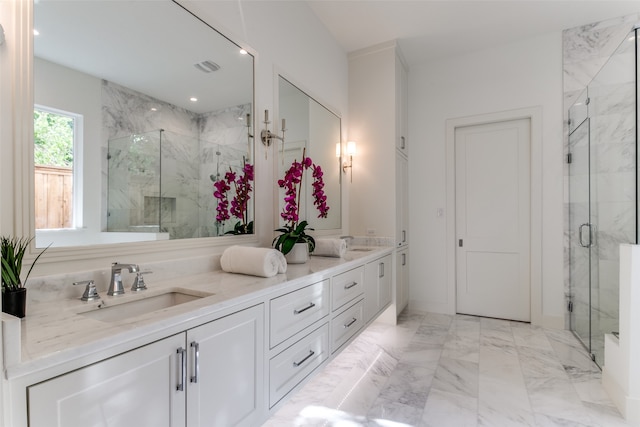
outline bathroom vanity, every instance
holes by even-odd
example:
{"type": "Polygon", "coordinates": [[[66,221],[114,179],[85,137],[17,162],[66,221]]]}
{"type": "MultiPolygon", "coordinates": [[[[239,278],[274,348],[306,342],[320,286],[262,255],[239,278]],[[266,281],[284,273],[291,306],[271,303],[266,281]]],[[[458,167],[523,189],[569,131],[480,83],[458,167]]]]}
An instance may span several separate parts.
{"type": "Polygon", "coordinates": [[[6,386],[10,425],[17,427],[110,425],[163,426],[260,425],[295,390],[345,347],[368,324],[374,321],[393,301],[393,247],[370,247],[348,252],[344,259],[313,257],[305,264],[288,266],[288,272],[271,278],[260,278],[217,271],[164,281],[157,277],[148,283],[149,290],[86,302],[75,299],[30,305],[28,316],[22,320],[3,315],[6,386]]]}

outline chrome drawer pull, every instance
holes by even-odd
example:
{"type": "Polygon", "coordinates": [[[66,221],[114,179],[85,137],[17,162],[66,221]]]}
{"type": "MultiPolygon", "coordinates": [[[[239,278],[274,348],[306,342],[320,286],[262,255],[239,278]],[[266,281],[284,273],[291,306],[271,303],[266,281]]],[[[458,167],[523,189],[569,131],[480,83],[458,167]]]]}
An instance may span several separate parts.
{"type": "Polygon", "coordinates": [[[345,285],[344,288],[346,290],[353,288],[353,287],[358,285],[358,282],[355,281],[348,285],[345,285]]]}
{"type": "Polygon", "coordinates": [[[195,349],[194,350],[194,364],[195,374],[189,378],[192,383],[196,383],[198,382],[199,372],[199,343],[195,342],[191,342],[190,346],[195,349]]]}
{"type": "Polygon", "coordinates": [[[357,322],[357,319],[356,318],[352,318],[352,320],[348,323],[343,325],[344,328],[347,328],[351,326],[356,322],[357,322]]]}
{"type": "Polygon", "coordinates": [[[184,387],[186,382],[186,349],[179,347],[181,348],[177,349],[177,353],[181,356],[181,362],[180,360],[181,368],[181,382],[177,385],[176,390],[179,391],[184,391],[184,387]]]}
{"type": "Polygon", "coordinates": [[[294,315],[300,314],[316,306],[315,305],[315,304],[311,302],[310,302],[308,306],[301,309],[294,309],[294,315]]]}
{"type": "Polygon", "coordinates": [[[310,350],[308,355],[298,362],[293,362],[293,366],[295,367],[299,367],[301,365],[316,353],[312,350],[310,350]]]}

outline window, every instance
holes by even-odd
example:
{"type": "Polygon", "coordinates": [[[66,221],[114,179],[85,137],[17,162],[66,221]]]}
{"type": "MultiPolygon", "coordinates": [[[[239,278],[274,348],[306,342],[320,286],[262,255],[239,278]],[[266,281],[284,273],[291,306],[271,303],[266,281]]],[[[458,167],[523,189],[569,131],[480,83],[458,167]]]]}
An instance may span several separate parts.
{"type": "Polygon", "coordinates": [[[35,229],[62,229],[77,228],[81,226],[81,178],[80,173],[82,116],[45,107],[37,106],[34,110],[34,132],[35,206],[35,229]]]}

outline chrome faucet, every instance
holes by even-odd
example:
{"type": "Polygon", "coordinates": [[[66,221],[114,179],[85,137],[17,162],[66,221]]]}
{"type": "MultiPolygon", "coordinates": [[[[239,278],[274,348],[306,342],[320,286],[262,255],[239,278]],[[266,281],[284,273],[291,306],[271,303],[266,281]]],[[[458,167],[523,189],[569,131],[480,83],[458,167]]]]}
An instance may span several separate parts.
{"type": "Polygon", "coordinates": [[[121,275],[122,269],[127,269],[131,273],[137,273],[139,269],[138,265],[132,264],[122,264],[116,262],[112,263],[110,285],[107,294],[111,296],[116,295],[121,295],[125,293],[121,275]]]}

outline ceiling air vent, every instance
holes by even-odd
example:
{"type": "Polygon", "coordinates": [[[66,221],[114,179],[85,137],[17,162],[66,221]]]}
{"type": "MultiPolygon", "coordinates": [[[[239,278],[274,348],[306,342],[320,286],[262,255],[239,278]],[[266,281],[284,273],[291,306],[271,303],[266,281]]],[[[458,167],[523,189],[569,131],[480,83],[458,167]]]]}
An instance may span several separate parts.
{"type": "Polygon", "coordinates": [[[209,73],[214,72],[220,69],[220,66],[214,62],[209,60],[208,60],[203,61],[198,63],[195,63],[194,66],[195,67],[199,70],[205,73],[209,73]]]}

